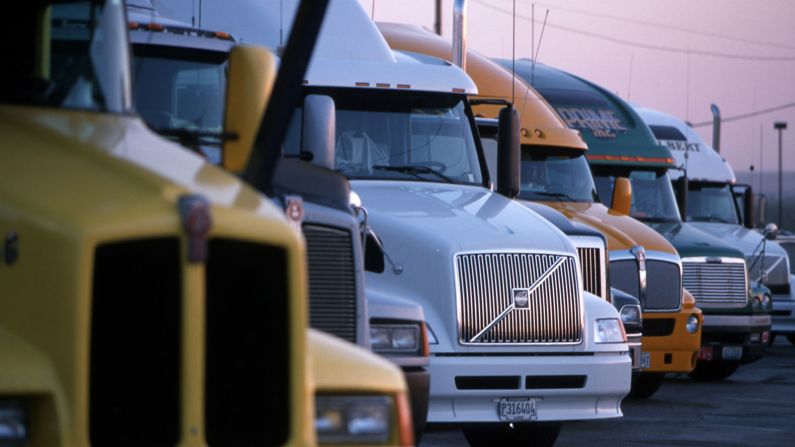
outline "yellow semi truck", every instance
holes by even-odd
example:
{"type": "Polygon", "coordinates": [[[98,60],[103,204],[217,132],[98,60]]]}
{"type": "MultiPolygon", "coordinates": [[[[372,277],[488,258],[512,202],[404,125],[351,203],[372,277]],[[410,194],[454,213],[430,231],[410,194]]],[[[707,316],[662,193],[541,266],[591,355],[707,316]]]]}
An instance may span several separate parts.
{"type": "MultiPolygon", "coordinates": [[[[467,53],[467,72],[477,84],[479,93],[472,101],[493,99],[512,102],[520,114],[522,185],[518,200],[543,203],[559,211],[572,220],[597,229],[607,238],[608,259],[588,255],[592,250],[572,238],[580,253],[586,290],[610,300],[610,291],[604,286],[608,283],[640,299],[643,310],[643,329],[640,374],[634,377],[632,395],[639,397],[650,397],[661,385],[664,373],[692,371],[700,345],[702,316],[692,297],[681,285],[681,262],[675,249],[663,236],[614,207],[610,210],[593,197],[594,186],[585,156],[587,147],[577,131],[569,129],[554,110],[539,94],[519,78],[513,78],[510,71],[473,51],[467,53]],[[646,286],[647,279],[665,272],[673,273],[672,280],[679,286],[652,290],[646,286]],[[661,291],[669,291],[668,296],[658,296],[661,291]],[[579,190],[572,185],[578,182],[582,186],[579,190]]],[[[451,42],[420,27],[382,22],[379,27],[392,48],[447,58],[451,53],[451,42]]],[[[483,104],[474,108],[477,117],[496,118],[502,105],[483,104]]],[[[481,131],[486,152],[495,155],[496,141],[490,140],[488,126],[481,131]]],[[[491,135],[497,137],[493,128],[491,135]]]]}
{"type": "MultiPolygon", "coordinates": [[[[133,113],[126,20],[121,0],[54,2],[42,0],[20,4],[13,22],[3,28],[2,39],[17,42],[5,56],[14,62],[0,74],[0,230],[2,241],[0,316],[0,446],[175,445],[314,445],[318,440],[315,429],[323,428],[328,443],[357,443],[348,426],[368,427],[357,442],[411,444],[404,384],[397,369],[358,348],[306,330],[306,266],[304,242],[276,206],[253,189],[202,158],[158,137],[133,113]],[[318,394],[317,409],[313,398],[316,389],[328,390],[318,394]],[[356,374],[372,377],[370,381],[355,380],[356,374]],[[307,374],[311,366],[322,373],[307,374]]],[[[259,123],[227,120],[240,148],[250,146],[259,123]]],[[[227,98],[238,112],[251,99],[227,98]]],[[[260,84],[256,97],[267,99],[267,84],[260,84]]]]}

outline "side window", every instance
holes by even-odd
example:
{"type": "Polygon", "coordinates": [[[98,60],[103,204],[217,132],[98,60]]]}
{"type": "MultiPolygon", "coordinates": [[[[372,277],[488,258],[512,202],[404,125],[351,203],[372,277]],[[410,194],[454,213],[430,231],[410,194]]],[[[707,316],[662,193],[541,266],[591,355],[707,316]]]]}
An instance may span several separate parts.
{"type": "Polygon", "coordinates": [[[208,68],[189,68],[179,71],[175,80],[172,112],[178,123],[182,123],[182,127],[193,125],[201,129],[220,132],[222,128],[222,102],[224,93],[222,88],[224,75],[219,68],[214,67],[208,68]]]}

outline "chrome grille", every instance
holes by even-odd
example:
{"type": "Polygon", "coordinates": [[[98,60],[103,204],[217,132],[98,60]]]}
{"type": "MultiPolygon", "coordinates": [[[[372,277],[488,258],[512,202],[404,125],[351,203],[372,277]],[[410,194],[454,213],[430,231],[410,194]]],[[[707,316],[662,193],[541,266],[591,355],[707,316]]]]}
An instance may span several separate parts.
{"type": "Polygon", "coordinates": [[[683,260],[683,285],[694,297],[699,306],[726,307],[741,307],[747,304],[747,289],[746,266],[744,261],[733,258],[723,258],[721,262],[715,262],[683,260]]]}
{"type": "Polygon", "coordinates": [[[597,248],[578,247],[577,249],[580,261],[580,265],[582,270],[583,286],[584,290],[600,297],[604,298],[602,284],[602,267],[603,263],[600,254],[601,250],[597,248]]]}
{"type": "Polygon", "coordinates": [[[463,254],[456,257],[459,304],[460,339],[463,344],[492,344],[579,343],[582,336],[582,303],[578,281],[577,264],[574,257],[564,255],[521,253],[486,253],[482,254],[463,254]],[[528,289],[526,309],[513,308],[514,289],[528,289]]]}
{"type": "Polygon", "coordinates": [[[315,328],[337,336],[353,343],[357,341],[356,330],[356,282],[351,233],[347,230],[305,223],[303,230],[307,245],[309,289],[309,309],[310,325],[315,328]]]}

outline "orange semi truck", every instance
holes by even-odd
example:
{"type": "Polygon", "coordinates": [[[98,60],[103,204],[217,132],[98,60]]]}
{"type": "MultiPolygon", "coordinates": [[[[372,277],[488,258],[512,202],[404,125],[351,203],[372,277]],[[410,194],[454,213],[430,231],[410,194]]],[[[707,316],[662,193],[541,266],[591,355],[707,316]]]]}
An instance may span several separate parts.
{"type": "MultiPolygon", "coordinates": [[[[629,216],[615,205],[609,209],[596,199],[594,183],[585,156],[587,146],[578,131],[569,129],[552,107],[533,89],[518,77],[514,79],[508,70],[473,51],[468,51],[466,71],[477,84],[479,94],[472,101],[488,99],[513,102],[521,121],[521,190],[517,199],[522,202],[541,202],[559,211],[573,221],[588,225],[602,232],[607,239],[609,255],[609,270],[604,262],[592,262],[585,258],[586,249],[578,246],[586,286],[590,292],[610,300],[612,295],[604,284],[623,285],[618,288],[640,299],[643,312],[643,329],[640,371],[633,379],[632,396],[643,398],[653,395],[661,385],[664,373],[689,372],[694,368],[700,344],[703,318],[692,297],[682,286],[682,267],[678,252],[664,237],[646,225],[629,216]],[[680,285],[674,289],[649,287],[658,275],[667,274],[680,285]],[[608,282],[609,274],[614,277],[608,282]]],[[[379,27],[393,49],[422,53],[445,58],[451,54],[451,42],[417,26],[380,22],[379,27]]],[[[486,120],[481,128],[484,150],[496,160],[496,135],[495,120],[486,120]]],[[[497,118],[501,105],[483,104],[475,108],[475,115],[487,118],[497,118]]],[[[629,204],[630,196],[624,199],[629,204]]]]}

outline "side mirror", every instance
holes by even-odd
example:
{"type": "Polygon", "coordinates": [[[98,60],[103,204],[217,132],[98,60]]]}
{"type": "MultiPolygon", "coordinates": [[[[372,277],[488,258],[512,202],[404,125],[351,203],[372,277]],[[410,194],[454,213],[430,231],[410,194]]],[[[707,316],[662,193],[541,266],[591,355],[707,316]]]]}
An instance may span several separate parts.
{"type": "Polygon", "coordinates": [[[222,151],[223,167],[229,171],[239,173],[243,171],[247,165],[265,108],[270,97],[276,74],[276,61],[271,52],[264,48],[239,44],[230,52],[227,82],[227,89],[224,120],[224,132],[237,137],[224,141],[222,151]]]}
{"type": "Polygon", "coordinates": [[[763,225],[766,221],[767,196],[764,194],[759,194],[758,199],[758,222],[763,225]]]}
{"type": "Polygon", "coordinates": [[[334,162],[336,138],[335,134],[336,126],[335,120],[336,114],[335,103],[331,97],[323,95],[309,95],[304,99],[303,114],[302,152],[312,153],[312,163],[334,170],[334,162]]]}
{"type": "Polygon", "coordinates": [[[517,196],[520,190],[520,175],[519,170],[520,158],[520,124],[518,112],[511,106],[502,109],[499,114],[498,123],[498,133],[497,137],[498,145],[497,155],[498,159],[497,168],[497,192],[509,198],[513,198],[517,196]]]}
{"type": "Polygon", "coordinates": [[[682,220],[685,221],[687,220],[687,204],[688,198],[689,180],[685,172],[683,176],[676,180],[676,186],[675,184],[677,204],[679,209],[680,216],[682,220]]]}
{"type": "Polygon", "coordinates": [[[630,180],[624,176],[616,178],[613,190],[612,199],[611,211],[618,214],[626,215],[630,214],[632,199],[632,188],[630,180]]]}

